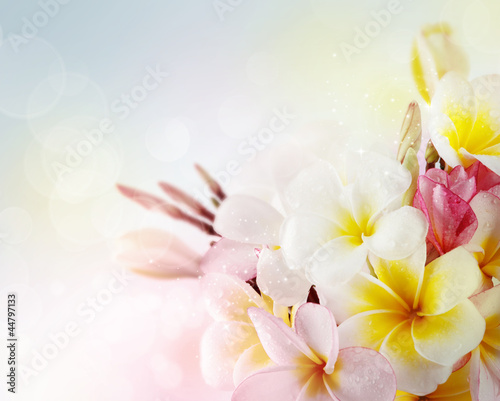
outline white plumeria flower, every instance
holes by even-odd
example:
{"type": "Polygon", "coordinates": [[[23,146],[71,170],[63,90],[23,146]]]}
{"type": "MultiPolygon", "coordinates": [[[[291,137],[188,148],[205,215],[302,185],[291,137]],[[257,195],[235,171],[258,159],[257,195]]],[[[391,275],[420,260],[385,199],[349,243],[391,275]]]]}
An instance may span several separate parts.
{"type": "Polygon", "coordinates": [[[410,255],[425,241],[428,225],[422,213],[413,207],[401,207],[401,199],[411,182],[411,174],[396,161],[377,154],[367,153],[363,157],[357,178],[352,184],[344,186],[334,168],[326,162],[320,161],[303,170],[290,184],[285,192],[285,201],[293,211],[283,222],[280,234],[280,243],[286,260],[292,268],[303,269],[311,282],[315,284],[336,284],[347,281],[363,268],[369,253],[388,260],[402,259],[410,255]]]}
{"type": "Polygon", "coordinates": [[[244,195],[234,195],[227,198],[219,208],[214,225],[216,231],[225,237],[238,241],[270,246],[261,253],[257,269],[257,281],[263,292],[282,304],[291,305],[304,299],[311,284],[337,283],[347,280],[362,269],[369,252],[388,260],[402,259],[414,252],[425,240],[428,225],[422,213],[413,207],[400,207],[402,196],[411,183],[411,174],[396,161],[376,154],[365,154],[356,179],[354,183],[344,186],[332,166],[324,161],[319,161],[303,169],[288,185],[282,196],[285,208],[291,212],[286,218],[269,204],[259,199],[244,195]]]}
{"type": "Polygon", "coordinates": [[[430,126],[431,139],[440,156],[452,167],[460,165],[468,167],[478,160],[497,174],[500,174],[500,80],[500,75],[486,75],[469,82],[459,74],[455,72],[449,72],[440,80],[431,103],[431,112],[432,118],[430,126]]]}

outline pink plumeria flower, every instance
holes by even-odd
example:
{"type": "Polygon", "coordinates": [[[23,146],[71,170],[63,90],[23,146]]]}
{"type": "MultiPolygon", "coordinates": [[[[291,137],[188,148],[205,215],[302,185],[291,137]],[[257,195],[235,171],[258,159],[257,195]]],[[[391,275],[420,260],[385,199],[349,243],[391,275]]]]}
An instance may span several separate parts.
{"type": "Polygon", "coordinates": [[[394,400],[396,389],[396,381],[394,373],[388,361],[376,351],[360,347],[353,347],[340,349],[336,322],[331,312],[326,308],[318,304],[306,303],[297,310],[293,329],[289,327],[280,319],[258,308],[249,308],[248,313],[254,325],[263,347],[276,366],[266,368],[250,376],[242,382],[233,394],[232,401],[296,401],[330,400],[341,401],[389,401],[394,400]]]}
{"type": "Polygon", "coordinates": [[[500,226],[500,177],[481,163],[477,162],[465,169],[461,166],[455,167],[449,174],[439,169],[429,169],[425,175],[419,177],[418,188],[414,200],[414,206],[422,211],[429,223],[429,229],[427,235],[428,244],[432,244],[429,254],[431,260],[460,246],[465,246],[469,251],[474,253],[484,274],[485,280],[491,282],[490,276],[500,278],[499,258],[500,226]]]}
{"type": "Polygon", "coordinates": [[[429,224],[429,229],[427,235],[427,241],[432,245],[440,256],[460,246],[468,243],[474,234],[478,226],[477,219],[468,202],[476,195],[476,183],[474,177],[469,178],[463,166],[457,166],[449,174],[442,170],[434,168],[427,171],[425,175],[419,176],[417,191],[415,195],[413,205],[423,212],[429,224]]]}
{"type": "Polygon", "coordinates": [[[475,232],[478,226],[476,215],[470,206],[471,201],[481,192],[487,191],[495,195],[500,195],[500,177],[481,163],[476,162],[465,170],[462,166],[457,166],[449,173],[440,169],[434,168],[429,170],[418,179],[418,186],[413,205],[423,212],[429,224],[427,239],[435,248],[439,255],[443,255],[459,246],[468,244],[475,232]]]}
{"type": "Polygon", "coordinates": [[[207,329],[202,339],[200,349],[200,358],[202,374],[206,382],[213,387],[223,390],[232,390],[248,376],[272,363],[261,344],[253,323],[246,312],[251,307],[259,308],[273,314],[286,325],[291,324],[288,308],[278,305],[270,298],[260,294],[250,285],[236,276],[218,273],[208,273],[201,280],[203,296],[209,313],[214,321],[207,329]]]}

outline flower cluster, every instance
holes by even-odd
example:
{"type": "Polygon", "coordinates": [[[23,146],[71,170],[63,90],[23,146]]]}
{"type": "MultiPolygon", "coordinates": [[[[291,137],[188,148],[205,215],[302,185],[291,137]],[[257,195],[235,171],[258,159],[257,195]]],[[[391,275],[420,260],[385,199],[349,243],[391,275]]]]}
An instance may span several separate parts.
{"type": "Polygon", "coordinates": [[[338,158],[305,150],[299,164],[288,156],[289,172],[276,178],[272,200],[240,193],[227,194],[201,167],[197,168],[212,191],[215,210],[211,210],[175,187],[161,183],[169,201],[120,185],[121,192],[148,208],[153,208],[198,227],[213,239],[210,248],[203,254],[198,254],[173,235],[154,230],[132,233],[123,238],[128,247],[119,256],[140,272],[161,277],[199,277],[209,314],[215,319],[201,341],[201,368],[207,384],[233,392],[233,401],[278,400],[388,401],[393,400],[500,401],[500,161],[500,76],[490,75],[467,81],[468,66],[462,50],[451,41],[449,27],[427,27],[414,42],[413,74],[424,101],[429,103],[428,121],[422,120],[418,103],[411,103],[400,132],[399,148],[393,157],[365,151],[348,154],[338,146],[338,158]],[[421,148],[423,132],[431,137],[426,148],[421,148]]]}

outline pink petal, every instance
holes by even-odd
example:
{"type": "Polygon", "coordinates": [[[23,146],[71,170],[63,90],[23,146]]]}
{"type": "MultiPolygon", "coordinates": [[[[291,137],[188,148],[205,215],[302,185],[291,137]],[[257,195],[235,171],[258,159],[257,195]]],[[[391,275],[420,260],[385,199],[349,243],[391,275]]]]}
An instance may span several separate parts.
{"type": "Polygon", "coordinates": [[[336,323],[333,314],[325,307],[318,304],[307,303],[298,308],[295,319],[295,329],[298,335],[302,337],[307,344],[321,359],[327,363],[324,369],[327,374],[332,373],[336,361],[339,350],[339,341],[336,323]]]}
{"type": "Polygon", "coordinates": [[[248,284],[237,277],[218,273],[209,273],[201,279],[203,296],[207,305],[207,309],[210,314],[215,320],[222,321],[226,320],[229,321],[235,320],[248,323],[251,323],[247,313],[248,307],[266,308],[266,304],[256,291],[248,284]]]}
{"type": "Polygon", "coordinates": [[[498,379],[493,376],[484,363],[481,358],[479,349],[476,349],[472,354],[470,372],[470,385],[472,400],[475,401],[493,401],[500,400],[500,383],[498,379]]]}
{"type": "Polygon", "coordinates": [[[239,242],[230,240],[226,238],[222,238],[217,243],[212,246],[202,258],[200,268],[205,274],[210,273],[220,273],[231,274],[237,276],[243,280],[247,281],[255,277],[257,272],[257,265],[258,259],[255,253],[255,245],[251,244],[246,244],[239,242]]]}
{"type": "Polygon", "coordinates": [[[214,227],[217,232],[224,237],[241,242],[257,244],[278,244],[279,231],[283,218],[282,216],[276,209],[266,202],[255,197],[244,195],[233,195],[229,197],[220,205],[215,218],[214,227]]]}
{"type": "Polygon", "coordinates": [[[453,372],[455,372],[461,369],[462,368],[470,361],[471,357],[471,353],[468,353],[465,355],[456,362],[453,366],[453,372]]]}
{"type": "Polygon", "coordinates": [[[129,266],[134,270],[147,275],[166,278],[189,277],[199,277],[199,273],[200,255],[190,248],[175,235],[162,230],[151,228],[144,229],[131,232],[126,234],[119,239],[116,259],[121,262],[129,266]]]}
{"type": "Polygon", "coordinates": [[[233,376],[233,381],[236,386],[240,384],[245,379],[251,375],[256,373],[260,370],[273,366],[274,364],[265,351],[260,342],[246,349],[239,357],[234,367],[233,376]]]}
{"type": "Polygon", "coordinates": [[[487,191],[490,193],[494,195],[499,198],[500,198],[500,185],[497,185],[492,187],[487,191]]]}
{"type": "Polygon", "coordinates": [[[245,379],[237,388],[233,394],[231,401],[296,401],[300,394],[309,377],[310,373],[310,369],[297,369],[294,367],[273,367],[261,371],[245,379]]]}
{"type": "Polygon", "coordinates": [[[476,183],[476,179],[473,177],[469,178],[465,170],[462,166],[457,166],[450,172],[449,179],[449,184],[447,187],[454,193],[462,199],[468,203],[477,192],[476,183]]]}
{"type": "Polygon", "coordinates": [[[473,296],[470,299],[483,317],[486,319],[487,324],[487,328],[492,328],[497,327],[500,323],[500,284],[487,290],[473,296]]]}
{"type": "Polygon", "coordinates": [[[283,322],[283,320],[268,313],[261,309],[253,308],[249,308],[248,313],[253,323],[262,344],[266,352],[275,363],[281,366],[294,366],[299,364],[308,365],[321,364],[321,360],[317,357],[302,338],[283,322]]]}
{"type": "Polygon", "coordinates": [[[476,181],[477,191],[486,191],[495,186],[500,184],[500,176],[498,175],[478,161],[466,169],[466,171],[469,177],[474,177],[476,181]]]}
{"type": "MultiPolygon", "coordinates": [[[[489,345],[487,341],[483,341],[481,345],[481,357],[492,376],[496,377],[497,382],[500,384],[500,349],[495,348],[489,345]]],[[[496,334],[496,339],[499,339],[498,335],[500,330],[493,330],[493,335],[496,334]]],[[[498,341],[497,344],[492,345],[498,345],[498,341]]]]}
{"type": "Polygon", "coordinates": [[[419,177],[417,192],[414,201],[414,206],[422,211],[425,215],[430,225],[427,238],[435,247],[441,255],[469,242],[477,228],[477,218],[468,203],[452,192],[452,191],[424,176],[419,177]]]}
{"type": "Polygon", "coordinates": [[[396,394],[396,378],[393,370],[387,359],[377,352],[368,348],[356,347],[345,348],[340,350],[337,362],[333,374],[325,377],[325,382],[338,399],[344,401],[393,401],[396,394]]]}
{"type": "Polygon", "coordinates": [[[230,390],[234,388],[233,379],[233,371],[236,363],[244,351],[258,342],[258,337],[253,327],[249,324],[238,322],[214,322],[208,327],[203,336],[200,345],[200,364],[202,373],[206,382],[213,387],[220,389],[230,390]]]}
{"type": "Polygon", "coordinates": [[[428,170],[425,174],[425,176],[437,183],[443,185],[448,188],[449,186],[449,176],[445,171],[438,168],[433,168],[428,170]]]}

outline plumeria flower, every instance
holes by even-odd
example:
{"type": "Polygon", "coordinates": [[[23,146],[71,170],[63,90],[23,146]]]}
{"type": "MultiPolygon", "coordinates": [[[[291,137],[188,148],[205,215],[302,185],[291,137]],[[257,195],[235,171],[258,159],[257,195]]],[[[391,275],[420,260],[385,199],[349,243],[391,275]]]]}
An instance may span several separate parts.
{"type": "Polygon", "coordinates": [[[346,281],[362,269],[369,253],[389,260],[405,258],[415,251],[425,240],[428,226],[424,216],[419,210],[409,206],[401,207],[402,196],[411,184],[411,174],[396,161],[373,153],[367,153],[363,158],[358,175],[353,183],[344,186],[334,168],[326,162],[319,162],[303,170],[291,183],[286,190],[284,195],[286,202],[292,211],[283,222],[280,233],[280,242],[285,258],[291,267],[297,269],[304,268],[308,278],[315,284],[335,284],[346,281]]]}
{"type": "Polygon", "coordinates": [[[429,170],[418,179],[418,185],[413,204],[417,208],[423,212],[429,224],[427,239],[440,256],[460,246],[467,245],[478,227],[477,219],[468,202],[477,194],[475,177],[470,178],[462,166],[457,166],[449,174],[442,170],[434,168],[429,170]]]}
{"type": "Polygon", "coordinates": [[[466,365],[452,373],[446,382],[438,386],[436,390],[431,393],[424,396],[420,396],[408,393],[402,391],[398,391],[396,397],[396,401],[472,401],[471,394],[469,388],[469,381],[470,363],[467,363],[466,365]]]}
{"type": "Polygon", "coordinates": [[[393,371],[386,359],[376,351],[360,347],[352,347],[340,349],[336,323],[334,317],[328,309],[318,304],[306,303],[297,310],[293,329],[287,326],[284,322],[261,309],[250,308],[248,314],[253,322],[263,347],[276,366],[264,369],[250,376],[242,382],[233,394],[232,401],[286,401],[290,400],[312,401],[316,400],[355,401],[393,401],[396,390],[396,383],[393,371]]]}
{"type": "Polygon", "coordinates": [[[319,294],[342,323],[339,327],[341,346],[365,346],[379,351],[388,359],[395,371],[399,390],[419,395],[425,395],[435,391],[438,384],[444,383],[452,372],[453,365],[464,356],[479,345],[485,330],[485,321],[469,298],[481,283],[481,274],[476,261],[462,246],[436,259],[425,267],[426,250],[424,245],[417,252],[404,260],[388,261],[378,258],[370,259],[378,279],[364,273],[359,273],[350,281],[335,288],[318,288],[319,294]]]}
{"type": "Polygon", "coordinates": [[[439,154],[449,166],[454,167],[458,165],[468,167],[478,160],[497,174],[500,174],[500,75],[490,75],[481,77],[469,82],[459,74],[455,72],[449,72],[440,80],[431,103],[431,110],[432,120],[430,125],[431,139],[439,154]]]}
{"type": "Polygon", "coordinates": [[[247,309],[251,307],[259,308],[275,315],[286,325],[291,325],[288,308],[276,304],[268,297],[262,297],[246,282],[235,276],[218,273],[209,273],[202,278],[203,295],[205,299],[208,312],[215,320],[204,334],[201,344],[201,366],[203,377],[208,384],[214,387],[225,390],[231,390],[250,374],[272,364],[261,344],[253,323],[247,313],[247,309]]]}
{"type": "MultiPolygon", "coordinates": [[[[500,240],[500,221],[498,217],[500,212],[500,177],[479,162],[476,162],[466,170],[461,166],[455,167],[449,174],[439,169],[429,169],[425,175],[419,177],[417,192],[414,199],[414,206],[423,211],[429,223],[429,230],[426,238],[438,255],[442,255],[459,246],[465,246],[469,251],[473,252],[487,278],[493,276],[500,277],[499,263],[500,257],[497,251],[500,240]]],[[[428,257],[433,258],[432,253],[428,257]]]]}
{"type": "Polygon", "coordinates": [[[440,79],[449,71],[456,71],[467,77],[469,71],[469,65],[467,56],[452,38],[452,29],[446,24],[441,23],[427,26],[426,26],[415,39],[412,50],[412,71],[415,82],[420,93],[426,102],[430,103],[440,79]]]}
{"type": "Polygon", "coordinates": [[[481,344],[472,353],[471,361],[470,384],[473,401],[500,401],[500,287],[498,285],[472,297],[471,301],[475,304],[479,311],[486,320],[486,330],[481,344]]]}
{"type": "Polygon", "coordinates": [[[257,265],[257,283],[262,292],[280,304],[290,306],[306,300],[311,284],[303,271],[291,269],[285,259],[279,244],[279,237],[280,229],[284,219],[283,215],[269,203],[250,195],[235,194],[227,198],[220,206],[215,218],[214,227],[223,237],[244,244],[250,244],[259,249],[259,259],[257,265]]]}

